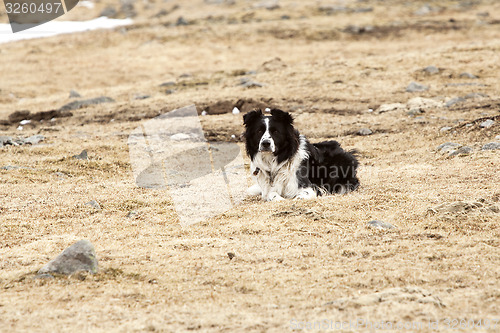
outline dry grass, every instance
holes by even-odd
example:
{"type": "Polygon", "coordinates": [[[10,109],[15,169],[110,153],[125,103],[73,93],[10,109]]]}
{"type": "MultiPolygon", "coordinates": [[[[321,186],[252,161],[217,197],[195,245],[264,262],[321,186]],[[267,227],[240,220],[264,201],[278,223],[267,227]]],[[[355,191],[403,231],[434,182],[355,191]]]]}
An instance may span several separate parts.
{"type": "MultiPolygon", "coordinates": [[[[0,165],[19,165],[26,169],[0,170],[0,288],[0,331],[208,331],[289,332],[297,321],[331,320],[414,321],[440,320],[440,330],[445,331],[444,319],[499,319],[500,223],[499,214],[479,208],[456,213],[430,213],[428,209],[447,202],[483,200],[499,207],[500,158],[498,152],[478,150],[500,133],[498,123],[489,129],[459,125],[479,118],[497,116],[500,105],[499,29],[500,5],[493,1],[481,1],[470,7],[457,7],[458,1],[438,2],[444,10],[422,17],[411,14],[424,3],[396,1],[360,3],[375,9],[368,13],[347,13],[328,16],[318,11],[315,2],[280,1],[280,10],[251,9],[254,2],[236,1],[235,5],[207,5],[200,0],[187,3],[179,1],[152,1],[152,10],[137,4],[139,15],[132,27],[5,44],[1,46],[0,121],[16,110],[48,111],[70,102],[68,89],[75,89],[86,98],[107,95],[117,102],[75,110],[74,116],[37,124],[18,132],[15,124],[2,127],[2,135],[42,134],[47,138],[41,145],[0,148],[0,165]],[[127,136],[144,119],[189,104],[206,105],[245,98],[293,111],[298,128],[313,141],[331,138],[359,151],[362,166],[359,172],[362,187],[355,193],[306,201],[264,203],[251,198],[223,214],[187,228],[180,228],[168,191],[136,188],[128,157],[127,136]],[[71,243],[86,237],[96,246],[101,272],[94,276],[82,274],[50,280],[32,279],[37,270],[71,243]],[[489,95],[452,106],[431,108],[418,119],[403,112],[367,112],[385,103],[404,103],[417,96],[443,101],[473,92],[489,95]],[[435,147],[449,140],[476,148],[472,155],[449,158],[435,152],[435,147]],[[267,86],[247,90],[238,85],[242,72],[258,70],[251,78],[267,86]],[[389,232],[369,228],[366,223],[376,218],[398,226],[389,232]],[[372,33],[354,34],[343,31],[350,24],[375,26],[372,33]],[[431,86],[423,93],[404,92],[411,80],[431,86]],[[181,8],[161,18],[147,19],[163,7],[169,9],[177,2],[181,8]],[[195,23],[184,27],[165,26],[180,15],[195,23]],[[160,83],[176,80],[175,93],[167,96],[160,83]],[[432,64],[442,69],[438,75],[424,75],[420,70],[432,64]],[[353,134],[361,127],[370,127],[375,134],[364,137],[353,134]],[[83,149],[89,150],[89,161],[71,159],[83,149]],[[96,199],[103,209],[97,212],[84,204],[96,199]],[[462,71],[478,75],[476,80],[460,78],[462,71]],[[480,83],[480,86],[446,86],[450,83],[480,83]],[[150,94],[150,99],[134,100],[134,94],[150,94]],[[439,132],[442,126],[457,126],[449,132],[439,132]],[[488,10],[489,18],[475,15],[488,10]],[[282,60],[262,65],[278,57],[282,60]],[[181,79],[183,72],[193,76],[181,79]],[[226,253],[236,254],[231,261],[226,253]]],[[[202,117],[203,129],[223,141],[242,132],[241,117],[228,114],[202,117]]],[[[93,11],[81,9],[67,14],[70,19],[92,18],[109,2],[101,1],[93,11]]],[[[426,326],[414,331],[432,331],[426,326]]]]}

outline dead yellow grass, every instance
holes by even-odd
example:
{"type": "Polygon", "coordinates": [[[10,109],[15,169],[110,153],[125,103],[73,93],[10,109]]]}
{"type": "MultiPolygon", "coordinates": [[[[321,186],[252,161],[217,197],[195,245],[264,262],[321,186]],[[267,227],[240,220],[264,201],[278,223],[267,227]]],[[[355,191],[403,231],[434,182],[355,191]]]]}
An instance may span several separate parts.
{"type": "MultiPolygon", "coordinates": [[[[440,127],[460,125],[482,117],[498,115],[500,104],[498,20],[500,5],[488,0],[465,10],[454,9],[455,0],[441,4],[449,9],[424,17],[411,15],[422,3],[406,6],[400,1],[365,3],[375,9],[371,13],[325,16],[316,10],[316,3],[281,1],[282,8],[272,11],[251,8],[251,3],[237,1],[235,6],[211,6],[199,1],[179,3],[181,9],[160,19],[147,19],[156,11],[140,7],[136,24],[123,30],[100,31],[1,45],[0,121],[16,110],[48,111],[70,102],[69,89],[75,89],[86,98],[107,95],[117,102],[75,110],[74,116],[16,131],[16,125],[3,126],[1,135],[24,136],[40,133],[47,138],[41,145],[0,148],[0,166],[17,165],[26,169],[0,170],[0,288],[0,327],[6,331],[207,331],[284,332],[298,326],[298,322],[318,320],[416,322],[440,321],[440,330],[446,330],[445,319],[499,319],[500,241],[499,213],[478,210],[456,213],[432,213],[427,210],[445,202],[483,200],[499,206],[500,157],[497,151],[480,151],[480,147],[500,134],[498,122],[489,129],[460,126],[442,133],[440,127]],[[188,228],[181,228],[168,191],[136,188],[129,162],[127,136],[140,122],[172,109],[191,104],[204,105],[247,98],[292,110],[298,128],[312,140],[337,139],[347,148],[359,150],[361,188],[355,193],[306,201],[263,202],[252,198],[222,214],[188,228]],[[96,276],[81,274],[49,280],[33,280],[34,272],[66,247],[83,237],[95,244],[101,270],[96,276]],[[473,92],[489,95],[447,108],[430,108],[418,119],[403,112],[367,112],[385,103],[405,103],[415,96],[444,100],[473,92]],[[449,158],[434,151],[437,146],[449,140],[476,148],[472,155],[449,158]],[[259,70],[251,79],[267,84],[264,88],[244,89],[238,85],[241,71],[259,70]],[[376,35],[352,35],[341,30],[350,24],[376,26],[376,35]],[[398,226],[389,231],[367,228],[367,222],[376,218],[398,226]],[[404,88],[413,80],[431,86],[426,93],[407,93],[404,88]],[[175,21],[179,15],[196,22],[186,27],[169,27],[162,24],[175,21]],[[175,93],[167,96],[159,84],[176,80],[175,93]],[[425,75],[419,70],[431,64],[443,69],[438,75],[425,75]],[[88,162],[71,159],[84,148],[90,153],[88,162]],[[489,11],[488,24],[478,24],[476,12],[489,11]],[[370,127],[375,134],[364,137],[353,134],[362,127],[370,127]],[[279,56],[281,62],[265,71],[261,65],[279,56]],[[464,71],[480,76],[476,81],[458,77],[464,71]],[[103,210],[97,211],[84,204],[97,199],[103,210]],[[449,86],[445,84],[473,82],[483,86],[449,86]],[[137,93],[152,95],[148,100],[134,100],[137,93]],[[391,27],[398,20],[405,29],[391,27]],[[222,17],[215,23],[206,16],[222,17]],[[285,13],[291,20],[279,20],[285,13]],[[179,79],[184,72],[193,76],[179,79]],[[236,254],[231,261],[226,253],[236,254]]],[[[241,117],[230,114],[202,116],[202,127],[224,141],[242,133],[241,117]]],[[[102,1],[94,12],[72,11],[70,18],[92,18],[108,1],[102,1]]],[[[416,331],[432,331],[427,325],[416,331]]],[[[483,331],[496,332],[498,325],[483,331]]]]}

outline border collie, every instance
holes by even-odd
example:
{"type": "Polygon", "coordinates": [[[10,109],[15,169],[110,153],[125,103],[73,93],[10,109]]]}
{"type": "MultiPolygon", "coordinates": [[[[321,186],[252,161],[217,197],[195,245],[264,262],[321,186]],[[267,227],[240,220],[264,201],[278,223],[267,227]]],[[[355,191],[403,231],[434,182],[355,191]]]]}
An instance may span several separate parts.
{"type": "Polygon", "coordinates": [[[251,111],[243,116],[245,128],[246,151],[251,159],[251,172],[255,176],[257,184],[249,188],[248,193],[252,195],[262,195],[262,199],[267,201],[280,200],[287,198],[307,199],[322,195],[337,193],[341,194],[356,190],[359,184],[356,174],[358,162],[353,152],[345,152],[336,141],[328,141],[312,144],[293,127],[293,118],[289,113],[278,109],[273,109],[270,116],[264,115],[261,110],[251,111]]]}

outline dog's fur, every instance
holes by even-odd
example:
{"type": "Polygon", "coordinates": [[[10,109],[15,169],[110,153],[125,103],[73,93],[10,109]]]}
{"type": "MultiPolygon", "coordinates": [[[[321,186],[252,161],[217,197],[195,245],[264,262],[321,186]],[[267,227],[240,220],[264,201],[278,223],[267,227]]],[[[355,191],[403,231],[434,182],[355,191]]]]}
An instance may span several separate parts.
{"type": "Polygon", "coordinates": [[[264,116],[261,110],[252,111],[244,115],[246,150],[251,160],[251,172],[255,176],[257,184],[249,188],[249,193],[255,195],[261,194],[264,201],[279,200],[286,198],[299,198],[306,199],[326,194],[351,192],[360,185],[356,175],[358,162],[353,153],[344,151],[336,141],[328,141],[312,144],[293,127],[293,119],[290,114],[278,109],[273,109],[270,116],[264,116]]]}

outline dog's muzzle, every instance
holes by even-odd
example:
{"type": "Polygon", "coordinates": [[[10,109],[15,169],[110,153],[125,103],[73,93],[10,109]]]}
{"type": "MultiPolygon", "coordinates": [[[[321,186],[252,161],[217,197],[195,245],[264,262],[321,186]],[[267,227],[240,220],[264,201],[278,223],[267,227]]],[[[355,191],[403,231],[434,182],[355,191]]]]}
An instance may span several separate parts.
{"type": "Polygon", "coordinates": [[[260,143],[259,151],[264,152],[272,152],[271,141],[269,140],[265,140],[260,143]]]}

